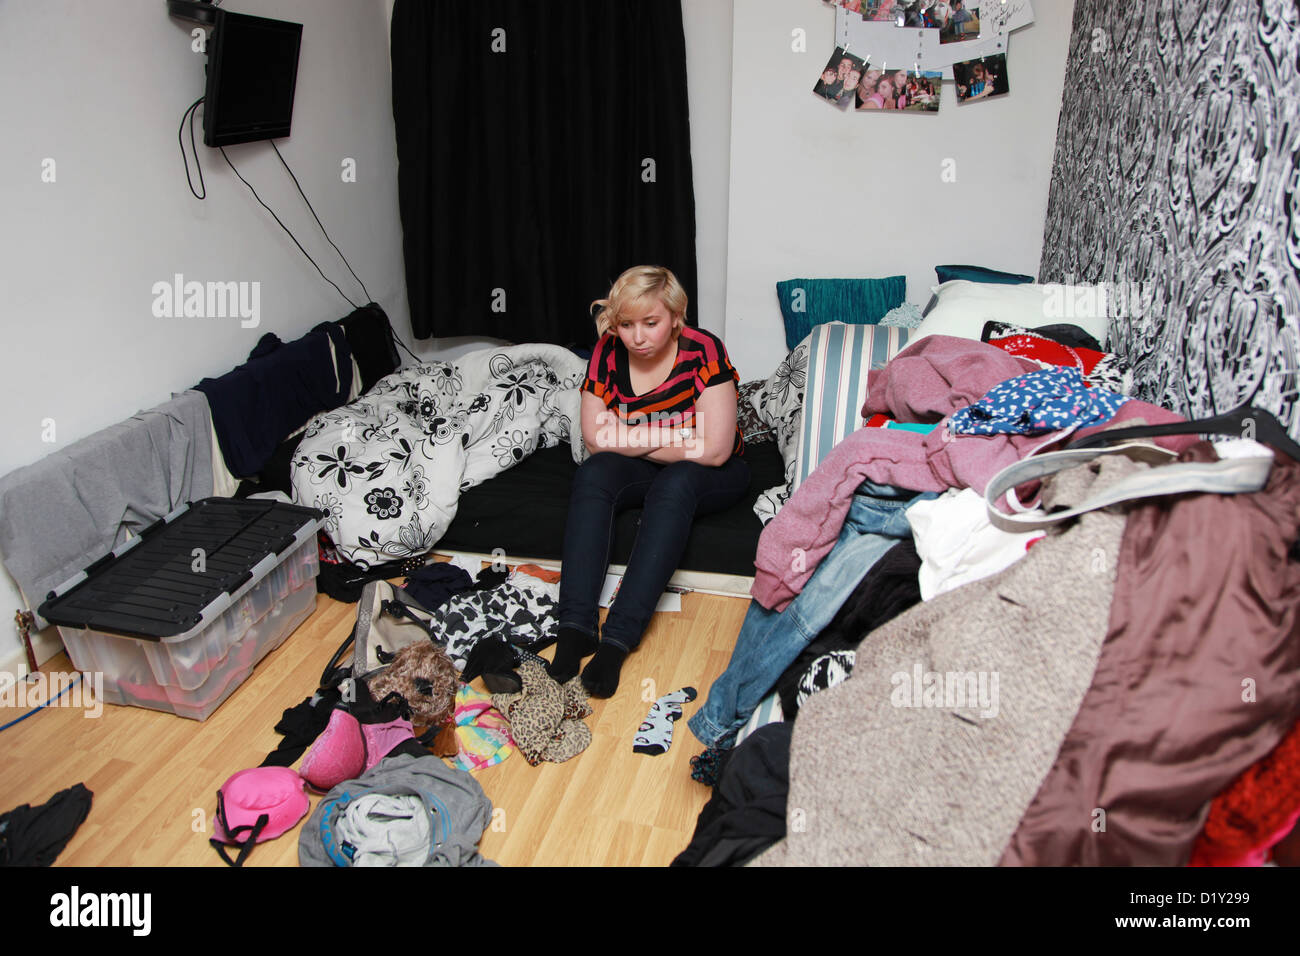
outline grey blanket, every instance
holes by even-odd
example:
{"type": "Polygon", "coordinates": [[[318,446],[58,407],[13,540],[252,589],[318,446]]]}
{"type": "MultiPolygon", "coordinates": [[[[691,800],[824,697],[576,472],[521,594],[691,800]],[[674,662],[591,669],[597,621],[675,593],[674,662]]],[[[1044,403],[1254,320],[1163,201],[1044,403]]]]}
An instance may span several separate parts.
{"type": "Polygon", "coordinates": [[[317,867],[364,865],[469,866],[497,866],[480,855],[476,846],[492,819],[493,807],[479,783],[468,772],[448,767],[437,756],[400,753],[387,757],[357,779],[342,782],[321,799],[299,835],[299,865],[317,867]],[[422,822],[404,814],[386,823],[373,817],[365,821],[356,819],[357,811],[364,812],[374,808],[355,805],[366,795],[416,797],[426,814],[422,822]],[[348,841],[349,834],[365,839],[364,845],[348,841]]]}
{"type": "MultiPolygon", "coordinates": [[[[169,402],[137,414],[0,478],[0,552],[5,566],[35,610],[49,591],[186,501],[213,495],[211,419],[207,399],[193,389],[174,396],[169,402]]],[[[38,628],[47,623],[37,617],[38,628]]]]}

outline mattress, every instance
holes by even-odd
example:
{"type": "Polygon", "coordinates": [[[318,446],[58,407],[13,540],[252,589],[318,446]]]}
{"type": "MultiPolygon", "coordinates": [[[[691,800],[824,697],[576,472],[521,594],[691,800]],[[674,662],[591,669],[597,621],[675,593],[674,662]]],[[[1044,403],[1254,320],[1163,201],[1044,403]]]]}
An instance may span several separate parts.
{"type": "MultiPolygon", "coordinates": [[[[571,483],[577,469],[567,448],[541,449],[508,471],[462,493],[456,518],[437,544],[437,550],[489,554],[501,548],[509,561],[514,556],[557,560],[561,558],[571,483]]],[[[775,442],[747,445],[744,456],[751,469],[750,485],[741,501],[727,510],[697,518],[678,567],[686,570],[752,577],[757,543],[762,527],[752,508],[761,491],[784,482],[784,465],[775,442]]],[[[626,564],[631,551],[642,510],[636,507],[616,517],[611,563],[626,564]]]]}

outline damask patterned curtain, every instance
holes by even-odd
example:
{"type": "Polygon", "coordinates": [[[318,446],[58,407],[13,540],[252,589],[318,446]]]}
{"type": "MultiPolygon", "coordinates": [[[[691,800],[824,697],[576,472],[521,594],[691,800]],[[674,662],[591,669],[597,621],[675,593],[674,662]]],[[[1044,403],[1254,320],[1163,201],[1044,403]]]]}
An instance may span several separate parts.
{"type": "Polygon", "coordinates": [[[1040,281],[1109,282],[1113,348],[1135,363],[1141,397],[1198,418],[1250,402],[1274,413],[1300,436],[1297,387],[1300,377],[1300,111],[1300,8],[1294,0],[1147,0],[1141,3],[1077,0],[1046,222],[1040,281]]]}

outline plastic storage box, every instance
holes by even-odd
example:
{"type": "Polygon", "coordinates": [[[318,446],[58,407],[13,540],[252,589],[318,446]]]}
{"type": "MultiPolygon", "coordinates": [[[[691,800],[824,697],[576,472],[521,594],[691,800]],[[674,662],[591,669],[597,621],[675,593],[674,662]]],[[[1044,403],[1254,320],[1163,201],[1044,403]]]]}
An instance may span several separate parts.
{"type": "Polygon", "coordinates": [[[324,520],[321,511],[269,501],[208,498],[178,509],[53,591],[40,608],[41,617],[57,625],[74,665],[81,671],[103,673],[103,697],[107,702],[145,707],[204,721],[251,673],[256,665],[314,611],[319,567],[316,532],[324,520]]]}

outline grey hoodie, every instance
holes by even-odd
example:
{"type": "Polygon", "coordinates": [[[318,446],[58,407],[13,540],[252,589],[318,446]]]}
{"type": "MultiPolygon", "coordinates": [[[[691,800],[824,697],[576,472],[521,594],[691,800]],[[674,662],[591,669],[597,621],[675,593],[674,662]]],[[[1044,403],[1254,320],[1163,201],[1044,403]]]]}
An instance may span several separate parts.
{"type": "Polygon", "coordinates": [[[479,855],[476,845],[491,818],[492,805],[477,781],[465,771],[449,768],[438,757],[401,754],[386,758],[361,777],[338,784],[321,800],[300,832],[299,861],[301,866],[406,865],[431,866],[470,866],[497,865],[479,855]],[[360,799],[380,795],[418,798],[426,817],[420,819],[415,801],[360,799]]]}

